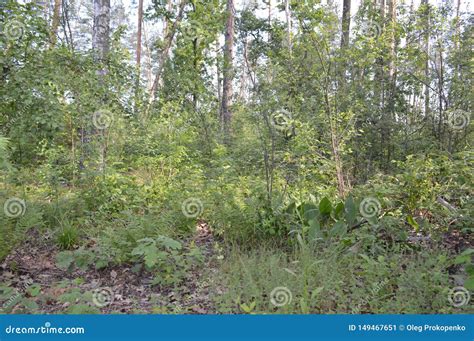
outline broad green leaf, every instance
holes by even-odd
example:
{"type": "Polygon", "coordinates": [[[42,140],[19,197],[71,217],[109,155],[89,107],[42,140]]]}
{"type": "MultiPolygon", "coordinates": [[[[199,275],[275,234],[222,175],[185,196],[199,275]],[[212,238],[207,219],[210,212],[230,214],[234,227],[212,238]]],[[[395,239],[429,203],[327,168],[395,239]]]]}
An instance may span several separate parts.
{"type": "Polygon", "coordinates": [[[350,195],[349,195],[345,202],[345,206],[344,208],[346,221],[352,226],[355,222],[357,215],[357,209],[352,196],[350,195]]]}
{"type": "Polygon", "coordinates": [[[320,224],[318,220],[311,220],[310,219],[309,224],[308,236],[310,240],[313,240],[319,237],[320,235],[320,224]]]}
{"type": "Polygon", "coordinates": [[[322,215],[328,215],[331,213],[332,209],[332,205],[330,201],[327,197],[324,197],[319,204],[319,210],[322,215]]]}
{"type": "Polygon", "coordinates": [[[337,219],[339,219],[341,215],[344,211],[344,205],[342,202],[338,204],[337,205],[334,210],[334,217],[337,219]]]}
{"type": "Polygon", "coordinates": [[[34,301],[30,299],[23,299],[21,302],[25,307],[27,309],[30,311],[37,311],[39,308],[38,304],[34,301]]]}
{"type": "Polygon", "coordinates": [[[304,217],[305,221],[314,220],[315,220],[318,218],[319,212],[318,207],[315,205],[311,203],[306,203],[303,205],[304,217]]]}
{"type": "Polygon", "coordinates": [[[474,277],[469,277],[464,283],[464,287],[469,291],[474,291],[474,277]]]}
{"type": "Polygon", "coordinates": [[[157,239],[157,240],[160,244],[168,249],[175,250],[179,250],[183,247],[182,246],[180,242],[168,237],[164,236],[159,236],[157,239]]]}
{"type": "Polygon", "coordinates": [[[285,213],[292,214],[293,214],[296,208],[296,204],[297,203],[293,202],[285,209],[285,213]]]}
{"type": "Polygon", "coordinates": [[[347,223],[346,225],[343,221],[340,221],[336,222],[332,229],[330,231],[330,235],[333,236],[339,236],[343,235],[347,233],[347,223]]]}
{"type": "Polygon", "coordinates": [[[472,254],[474,253],[474,249],[472,248],[468,248],[456,257],[454,261],[454,264],[468,264],[472,262],[472,254]]]}

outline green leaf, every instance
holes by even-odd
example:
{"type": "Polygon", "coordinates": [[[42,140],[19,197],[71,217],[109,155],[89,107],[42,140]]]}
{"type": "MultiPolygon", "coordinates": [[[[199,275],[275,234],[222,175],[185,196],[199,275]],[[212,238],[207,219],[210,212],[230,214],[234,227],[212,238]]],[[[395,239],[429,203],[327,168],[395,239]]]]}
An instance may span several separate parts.
{"type": "Polygon", "coordinates": [[[310,312],[310,310],[307,304],[306,303],[305,299],[302,296],[300,299],[300,304],[301,312],[304,314],[309,314],[310,312]]]}
{"type": "Polygon", "coordinates": [[[366,255],[364,254],[360,254],[358,255],[369,263],[373,263],[374,261],[366,255]]]}
{"type": "Polygon", "coordinates": [[[338,204],[337,205],[334,210],[334,217],[337,219],[339,219],[341,215],[344,211],[344,205],[342,202],[338,204]]]}
{"type": "Polygon", "coordinates": [[[70,291],[65,293],[59,296],[58,299],[61,302],[66,302],[73,303],[80,299],[82,296],[81,292],[78,288],[74,288],[70,291]]]}
{"type": "Polygon", "coordinates": [[[245,303],[244,303],[240,305],[241,309],[246,313],[250,313],[251,312],[251,308],[245,303]]]}
{"type": "Polygon", "coordinates": [[[472,277],[474,277],[474,264],[468,264],[466,265],[465,266],[465,270],[468,275],[472,277]]]}
{"type": "Polygon", "coordinates": [[[419,228],[419,225],[414,219],[411,215],[408,215],[407,218],[407,222],[411,225],[417,232],[419,228]]]}
{"type": "Polygon", "coordinates": [[[293,214],[296,208],[296,202],[292,202],[285,210],[285,213],[292,214],[293,214]]]}
{"type": "Polygon", "coordinates": [[[157,240],[160,244],[168,249],[175,250],[179,250],[182,248],[182,244],[180,242],[168,237],[160,235],[157,239],[157,240]]]}
{"type": "Polygon", "coordinates": [[[332,209],[332,205],[330,201],[327,197],[324,197],[319,204],[319,210],[322,215],[328,215],[331,213],[332,209]]]}
{"type": "Polygon", "coordinates": [[[165,252],[161,251],[160,251],[153,245],[148,248],[145,253],[144,257],[145,265],[150,268],[154,267],[161,260],[165,258],[167,254],[165,252]]]}
{"type": "Polygon", "coordinates": [[[241,304],[240,306],[242,310],[246,313],[250,313],[254,310],[256,306],[256,302],[254,301],[249,305],[248,305],[245,303],[241,304]]]}
{"type": "Polygon", "coordinates": [[[320,224],[318,220],[309,220],[309,225],[308,236],[310,240],[314,240],[320,236],[320,224]]]}
{"type": "Polygon", "coordinates": [[[29,310],[30,311],[37,311],[39,308],[38,304],[35,301],[27,299],[22,299],[21,303],[25,306],[25,308],[29,310]]]}
{"type": "Polygon", "coordinates": [[[467,290],[471,291],[474,291],[474,277],[470,277],[464,282],[464,286],[467,290]]]}
{"type": "Polygon", "coordinates": [[[311,295],[311,299],[314,300],[318,294],[319,295],[324,289],[324,286],[320,287],[319,287],[312,291],[311,295]]]}
{"type": "Polygon", "coordinates": [[[339,236],[343,235],[347,233],[347,224],[346,224],[342,221],[338,221],[333,227],[330,231],[330,235],[333,236],[339,236]]]}
{"type": "Polygon", "coordinates": [[[352,196],[350,194],[346,200],[344,209],[345,213],[345,218],[347,222],[352,226],[355,222],[357,215],[357,209],[354,201],[352,196]]]}
{"type": "Polygon", "coordinates": [[[80,315],[85,314],[99,314],[100,310],[95,307],[92,307],[86,304],[76,304],[71,306],[66,310],[67,315],[68,314],[80,315]]]}
{"type": "Polygon", "coordinates": [[[303,206],[303,212],[304,212],[303,216],[306,222],[307,221],[311,220],[315,220],[318,218],[319,214],[319,212],[317,206],[311,203],[305,203],[303,206]]]}
{"type": "Polygon", "coordinates": [[[305,244],[300,234],[297,234],[297,240],[301,247],[304,248],[305,246],[305,244]]]}
{"type": "Polygon", "coordinates": [[[57,254],[56,259],[56,263],[59,268],[65,270],[69,269],[72,264],[74,261],[74,256],[72,251],[65,251],[57,254]]]}
{"type": "Polygon", "coordinates": [[[29,286],[26,291],[28,292],[30,296],[35,297],[39,295],[41,291],[41,285],[37,284],[33,284],[29,286]]]}
{"type": "Polygon", "coordinates": [[[108,260],[104,259],[100,259],[96,261],[95,265],[95,269],[98,270],[102,269],[108,266],[109,264],[108,260]]]}
{"type": "Polygon", "coordinates": [[[470,264],[472,259],[472,254],[474,253],[474,249],[472,248],[468,248],[456,257],[454,261],[454,264],[470,264]]]}

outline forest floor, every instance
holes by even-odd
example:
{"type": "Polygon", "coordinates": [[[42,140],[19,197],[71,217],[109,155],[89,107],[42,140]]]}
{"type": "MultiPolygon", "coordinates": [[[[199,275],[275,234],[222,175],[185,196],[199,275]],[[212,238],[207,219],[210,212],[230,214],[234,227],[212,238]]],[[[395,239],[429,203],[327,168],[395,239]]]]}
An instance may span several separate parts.
{"type": "Polygon", "coordinates": [[[69,271],[58,268],[56,264],[56,256],[60,251],[54,242],[43,236],[35,229],[30,230],[24,242],[13,250],[0,265],[0,282],[7,282],[17,293],[23,293],[28,290],[24,283],[33,283],[40,286],[42,295],[28,295],[43,313],[62,313],[67,310],[72,303],[80,303],[81,298],[78,294],[75,302],[65,302],[61,298],[72,292],[92,292],[100,290],[101,295],[96,305],[100,308],[102,313],[181,313],[202,314],[217,313],[213,299],[214,295],[220,293],[212,291],[222,291],[216,283],[218,272],[218,267],[214,250],[214,238],[207,224],[201,221],[197,226],[195,234],[184,243],[185,247],[193,243],[200,248],[205,260],[187,272],[181,286],[175,287],[152,286],[153,276],[149,273],[141,271],[134,271],[132,265],[126,265],[111,267],[101,270],[90,269],[69,271]]]}
{"type": "MultiPolygon", "coordinates": [[[[3,309],[8,308],[9,313],[18,313],[33,312],[56,314],[60,313],[153,314],[210,314],[251,312],[254,297],[260,297],[260,304],[269,301],[268,288],[260,293],[251,291],[241,302],[238,286],[243,285],[248,289],[266,283],[271,287],[281,283],[293,283],[282,277],[271,283],[270,277],[278,273],[278,269],[283,267],[281,255],[260,254],[254,259],[244,253],[237,257],[238,261],[233,267],[223,266],[222,242],[215,237],[207,223],[199,221],[194,232],[182,242],[183,249],[199,248],[203,257],[202,261],[187,268],[175,284],[155,285],[153,273],[136,269],[136,264],[123,264],[119,266],[109,266],[101,270],[97,270],[90,266],[85,269],[76,268],[65,270],[58,266],[57,256],[61,251],[52,239],[34,227],[28,231],[22,243],[16,246],[0,265],[0,283],[6,284],[9,291],[4,293],[5,297],[14,298],[3,303],[3,309]],[[225,296],[229,299],[230,308],[222,310],[219,299],[225,296]],[[233,286],[228,286],[227,277],[234,277],[233,286]],[[246,274],[239,278],[239,272],[246,274]]],[[[456,250],[456,254],[464,250],[474,247],[474,240],[454,230],[443,235],[440,242],[446,250],[456,250]]],[[[324,286],[331,290],[330,283],[337,282],[328,271],[348,271],[344,278],[350,278],[359,267],[352,263],[348,266],[352,269],[332,269],[333,264],[327,258],[328,268],[321,264],[320,275],[310,275],[316,278],[325,273],[328,278],[324,286]]],[[[421,251],[432,249],[434,240],[413,232],[408,239],[410,244],[421,251]]],[[[326,296],[327,300],[316,313],[323,313],[323,311],[348,312],[346,307],[341,308],[331,307],[338,302],[331,294],[326,296]]],[[[397,296],[404,289],[400,283],[392,286],[393,291],[385,294],[397,296]]],[[[420,268],[413,268],[414,274],[427,271],[421,262],[420,268]]],[[[276,312],[274,306],[269,305],[261,310],[268,312],[276,312]]],[[[449,269],[452,277],[459,271],[459,266],[449,269]]],[[[303,279],[294,277],[293,288],[303,279]]],[[[87,247],[94,248],[94,240],[89,240],[87,247]]],[[[407,280],[411,283],[418,275],[407,280]]],[[[297,276],[292,271],[288,276],[297,276]]],[[[412,290],[426,290],[419,287],[412,290]]],[[[319,263],[312,258],[311,263],[319,263]]],[[[438,293],[442,298],[447,295],[438,293]]],[[[368,285],[364,290],[371,290],[368,285]]]]}

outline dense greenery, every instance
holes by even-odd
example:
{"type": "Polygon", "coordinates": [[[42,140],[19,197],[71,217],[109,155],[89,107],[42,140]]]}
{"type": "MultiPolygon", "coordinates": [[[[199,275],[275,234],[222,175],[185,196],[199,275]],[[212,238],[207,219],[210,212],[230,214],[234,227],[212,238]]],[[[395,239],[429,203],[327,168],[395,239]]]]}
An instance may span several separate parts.
{"type": "MultiPolygon", "coordinates": [[[[155,28],[146,47],[150,59],[139,68],[133,62],[135,28],[128,26],[121,6],[113,10],[110,49],[104,61],[90,48],[91,32],[82,26],[89,18],[71,1],[64,1],[57,41],[52,42],[50,20],[43,15],[41,6],[10,1],[0,4],[1,41],[0,116],[0,202],[4,208],[0,215],[0,299],[6,312],[44,313],[52,302],[64,303],[61,313],[98,313],[104,306],[93,304],[92,291],[80,289],[93,273],[106,277],[124,267],[150,281],[145,283],[150,305],[145,308],[135,301],[132,312],[179,313],[466,313],[473,305],[449,303],[453,287],[464,287],[467,292],[474,290],[473,243],[473,163],[471,114],[473,107],[473,15],[456,9],[458,1],[448,1],[440,8],[424,1],[418,6],[396,5],[392,15],[366,0],[351,19],[350,42],[342,38],[339,4],[323,5],[318,0],[288,1],[291,28],[285,18],[285,1],[256,1],[235,9],[234,56],[230,66],[222,47],[224,32],[229,29],[228,1],[185,1],[181,17],[179,2],[153,1],[145,11],[144,21],[155,28]],[[26,248],[45,250],[65,279],[47,283],[61,294],[55,295],[20,265],[17,256],[26,248]],[[209,289],[212,309],[193,311],[186,297],[204,290],[198,283],[183,289],[196,271],[209,289]],[[233,82],[230,127],[222,113],[222,77],[233,82]],[[274,301],[273,290],[284,287],[291,296],[286,305],[274,301]],[[198,225],[210,230],[210,239],[201,244],[193,240],[198,225]],[[170,293],[178,295],[178,303],[154,301],[152,293],[170,293]],[[16,275],[34,279],[21,291],[16,275]],[[156,93],[150,91],[155,75],[160,75],[156,93]],[[169,57],[164,53],[171,36],[169,57]],[[167,22],[166,31],[156,28],[167,22]],[[266,16],[270,4],[273,16],[266,16]]],[[[107,311],[121,311],[110,304],[107,311]]]]}

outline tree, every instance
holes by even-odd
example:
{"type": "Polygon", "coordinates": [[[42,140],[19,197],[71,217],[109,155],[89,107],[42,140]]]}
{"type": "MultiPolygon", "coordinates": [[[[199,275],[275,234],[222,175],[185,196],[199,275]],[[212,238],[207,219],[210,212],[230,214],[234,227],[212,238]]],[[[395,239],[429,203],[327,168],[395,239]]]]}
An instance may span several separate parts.
{"type": "MultiPolygon", "coordinates": [[[[430,64],[430,42],[430,9],[429,5],[428,0],[422,0],[421,4],[423,13],[424,27],[423,26],[424,32],[423,36],[424,38],[425,68],[424,69],[425,76],[424,83],[424,111],[425,119],[429,120],[430,116],[430,64]]],[[[431,123],[434,130],[434,118],[431,123]]]]}
{"type": "Polygon", "coordinates": [[[286,36],[287,44],[290,55],[291,57],[292,49],[292,36],[291,38],[292,32],[291,12],[290,5],[290,0],[285,0],[285,8],[286,28],[286,36]]]}
{"type": "MultiPolygon", "coordinates": [[[[100,64],[102,68],[99,73],[99,80],[102,81],[106,73],[106,67],[102,65],[107,63],[108,56],[110,48],[110,0],[94,0],[94,11],[93,42],[93,49],[95,57],[100,64]]],[[[100,155],[99,170],[104,171],[105,167],[107,151],[106,134],[105,129],[100,129],[100,155]]],[[[100,101],[105,103],[105,98],[101,98],[100,101]]],[[[86,137],[88,134],[86,131],[86,137]]]]}
{"type": "Polygon", "coordinates": [[[143,12],[143,0],[139,0],[138,7],[138,18],[137,27],[138,25],[137,33],[137,37],[136,58],[136,62],[138,73],[139,75],[140,71],[141,60],[142,42],[142,32],[143,12]]]}
{"type": "Polygon", "coordinates": [[[341,44],[341,48],[347,47],[349,43],[350,32],[351,12],[351,0],[345,0],[343,1],[342,22],[342,29],[341,44]]]}
{"type": "Polygon", "coordinates": [[[167,32],[167,34],[165,37],[165,45],[159,56],[158,62],[158,66],[151,90],[150,91],[149,102],[147,108],[145,112],[145,116],[147,116],[153,102],[154,102],[156,94],[162,75],[166,61],[168,58],[172,43],[178,27],[182,21],[184,13],[184,9],[187,3],[187,0],[182,0],[180,4],[176,18],[171,27],[167,32]]]}
{"type": "Polygon", "coordinates": [[[50,46],[52,47],[56,44],[58,29],[60,21],[60,17],[61,1],[63,0],[54,0],[54,5],[52,22],[51,31],[50,42],[50,46]]]}
{"type": "Polygon", "coordinates": [[[221,109],[220,112],[221,126],[223,130],[225,140],[228,141],[230,137],[231,129],[232,112],[231,110],[233,90],[232,81],[233,83],[233,60],[234,38],[234,0],[227,0],[226,10],[227,16],[225,32],[224,58],[223,79],[223,85],[221,109]]]}
{"type": "Polygon", "coordinates": [[[101,62],[105,62],[110,49],[110,41],[109,37],[110,31],[110,0],[94,0],[94,17],[93,34],[93,38],[92,43],[96,58],[101,62]]]}

